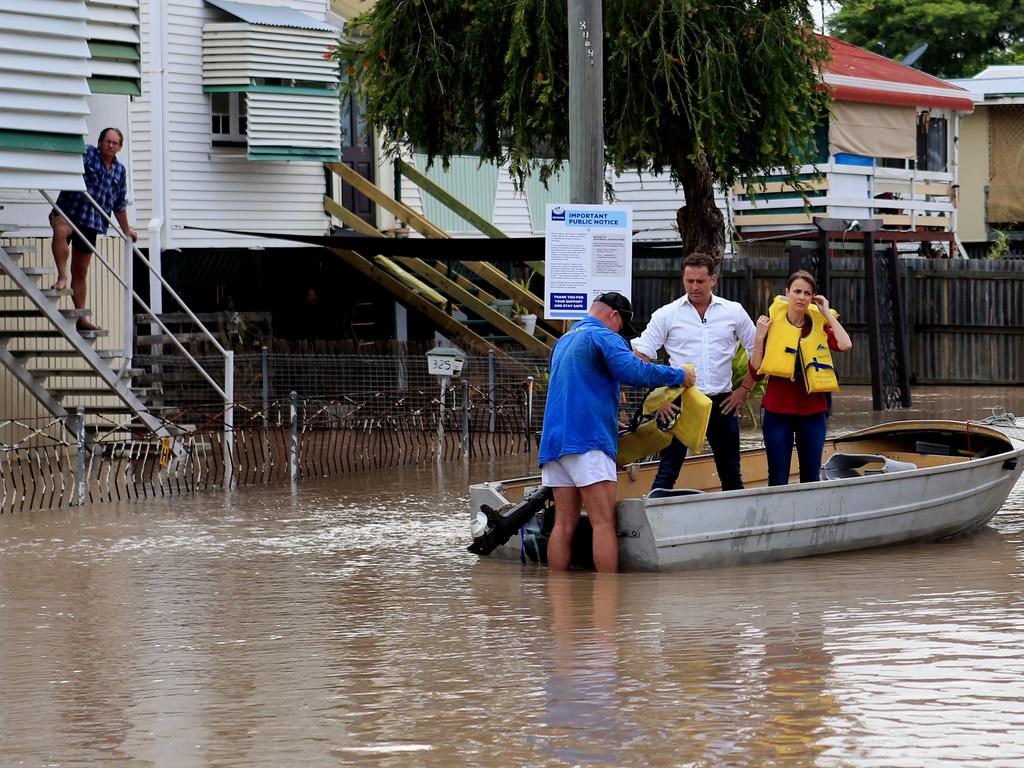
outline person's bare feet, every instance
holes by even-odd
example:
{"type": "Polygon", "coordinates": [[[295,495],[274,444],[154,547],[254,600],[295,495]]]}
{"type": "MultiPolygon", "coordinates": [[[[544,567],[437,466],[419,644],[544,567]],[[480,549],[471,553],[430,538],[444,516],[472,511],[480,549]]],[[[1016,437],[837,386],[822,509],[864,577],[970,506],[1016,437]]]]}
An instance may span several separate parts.
{"type": "Polygon", "coordinates": [[[69,282],[67,277],[58,276],[57,280],[52,284],[51,289],[54,290],[63,290],[68,287],[69,282]]]}
{"type": "Polygon", "coordinates": [[[79,319],[77,322],[76,327],[78,331],[101,331],[103,328],[85,319],[79,319]]]}

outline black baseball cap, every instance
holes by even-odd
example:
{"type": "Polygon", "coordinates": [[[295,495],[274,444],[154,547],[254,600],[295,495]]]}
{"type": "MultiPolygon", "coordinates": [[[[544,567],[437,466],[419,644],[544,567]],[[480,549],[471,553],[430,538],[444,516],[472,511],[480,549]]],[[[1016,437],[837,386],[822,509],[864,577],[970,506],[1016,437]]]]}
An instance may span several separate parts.
{"type": "Polygon", "coordinates": [[[620,334],[629,338],[634,337],[638,335],[631,322],[633,315],[633,311],[629,299],[617,292],[607,292],[597,296],[594,300],[605,304],[618,312],[623,322],[623,324],[620,334]]]}

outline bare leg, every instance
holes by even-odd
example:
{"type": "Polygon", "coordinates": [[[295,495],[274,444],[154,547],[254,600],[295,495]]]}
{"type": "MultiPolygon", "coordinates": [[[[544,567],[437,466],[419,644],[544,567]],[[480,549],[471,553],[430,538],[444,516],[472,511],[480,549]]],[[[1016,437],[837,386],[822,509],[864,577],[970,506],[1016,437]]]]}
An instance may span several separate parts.
{"type": "MultiPolygon", "coordinates": [[[[596,571],[614,574],[618,569],[618,545],[617,541],[615,504],[617,481],[601,481],[579,489],[585,507],[593,530],[593,553],[596,571]]],[[[557,498],[556,496],[556,527],[558,517],[557,498]]]]}
{"type": "MultiPolygon", "coordinates": [[[[87,251],[83,252],[74,247],[72,252],[71,271],[71,281],[73,305],[77,309],[82,309],[86,307],[87,291],[87,276],[93,254],[87,251]]],[[[78,330],[102,330],[99,326],[81,317],[77,323],[78,330]]]]}
{"type": "Polygon", "coordinates": [[[571,546],[573,535],[580,517],[581,501],[580,490],[574,487],[554,487],[553,492],[556,512],[554,526],[547,545],[547,556],[550,569],[556,571],[564,571],[568,569],[571,556],[571,546]]]}
{"type": "Polygon", "coordinates": [[[67,287],[69,282],[68,265],[70,247],[66,239],[73,233],[70,226],[63,218],[58,215],[50,218],[53,234],[51,249],[58,274],[52,288],[62,290],[67,287]]]}

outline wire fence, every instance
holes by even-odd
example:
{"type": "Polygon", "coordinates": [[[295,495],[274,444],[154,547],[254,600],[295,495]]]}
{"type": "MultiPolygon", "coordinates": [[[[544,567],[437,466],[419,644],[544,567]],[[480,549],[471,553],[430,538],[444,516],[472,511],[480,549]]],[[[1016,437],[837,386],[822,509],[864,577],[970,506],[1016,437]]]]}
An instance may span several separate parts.
{"type": "MultiPolygon", "coordinates": [[[[459,378],[430,376],[424,357],[408,355],[285,355],[264,353],[236,357],[236,394],[231,428],[225,428],[226,409],[203,379],[171,358],[153,365],[162,383],[158,410],[175,436],[159,439],[150,432],[133,432],[123,417],[81,413],[63,419],[0,420],[0,513],[162,496],[212,489],[321,477],[437,461],[535,453],[542,423],[547,381],[547,361],[536,357],[502,358],[493,355],[467,357],[459,378]]],[[[632,410],[644,393],[634,389],[624,407],[632,410]]]]}
{"type": "Polygon", "coordinates": [[[299,397],[297,393],[262,403],[235,403],[234,427],[225,431],[224,405],[180,405],[169,423],[183,432],[172,437],[132,434],[123,422],[112,418],[85,432],[85,412],[64,418],[0,421],[0,433],[9,437],[0,444],[0,513],[119,501],[335,475],[435,461],[502,456],[534,451],[532,395],[535,383],[530,376],[516,382],[473,384],[469,378],[423,381],[428,387],[357,392],[337,397],[299,397]]]}

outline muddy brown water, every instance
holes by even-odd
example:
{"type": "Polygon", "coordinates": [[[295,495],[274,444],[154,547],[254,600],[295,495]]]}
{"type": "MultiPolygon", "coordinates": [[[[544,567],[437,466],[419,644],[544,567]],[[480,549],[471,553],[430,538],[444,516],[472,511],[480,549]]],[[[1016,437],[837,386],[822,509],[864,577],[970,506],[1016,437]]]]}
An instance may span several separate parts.
{"type": "MultiPolygon", "coordinates": [[[[530,472],[530,458],[510,457],[494,463],[435,465],[275,487],[0,518],[0,766],[280,766],[303,765],[420,766],[1024,766],[1024,487],[1018,487],[991,526],[975,535],[935,543],[684,574],[554,575],[532,566],[480,560],[465,552],[468,482],[530,472]]],[[[913,416],[981,417],[992,404],[1024,413],[1024,390],[977,389],[918,391],[913,416]]],[[[834,431],[909,414],[872,414],[867,390],[850,387],[836,403],[834,431]]]]}

